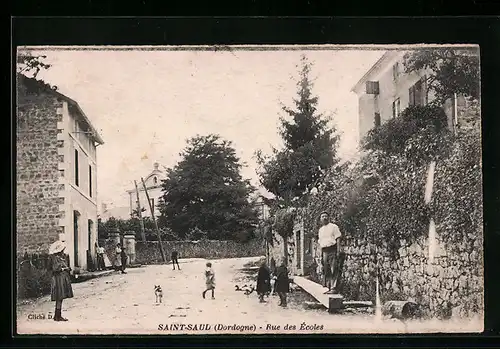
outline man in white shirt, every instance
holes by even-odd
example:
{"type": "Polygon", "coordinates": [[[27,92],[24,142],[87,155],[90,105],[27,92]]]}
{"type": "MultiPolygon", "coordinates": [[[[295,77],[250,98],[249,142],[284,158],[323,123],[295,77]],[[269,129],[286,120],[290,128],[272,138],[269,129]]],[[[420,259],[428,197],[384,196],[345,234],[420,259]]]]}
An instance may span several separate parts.
{"type": "Polygon", "coordinates": [[[327,212],[322,212],[320,216],[321,226],[318,235],[318,244],[321,248],[323,265],[323,285],[331,291],[336,285],[336,280],[332,280],[336,274],[335,270],[337,259],[341,251],[341,239],[342,235],[337,225],[330,222],[329,216],[327,212]]]}
{"type": "Polygon", "coordinates": [[[97,259],[97,270],[105,270],[104,257],[104,255],[105,251],[103,247],[98,245],[97,241],[95,245],[96,245],[97,259]]]}

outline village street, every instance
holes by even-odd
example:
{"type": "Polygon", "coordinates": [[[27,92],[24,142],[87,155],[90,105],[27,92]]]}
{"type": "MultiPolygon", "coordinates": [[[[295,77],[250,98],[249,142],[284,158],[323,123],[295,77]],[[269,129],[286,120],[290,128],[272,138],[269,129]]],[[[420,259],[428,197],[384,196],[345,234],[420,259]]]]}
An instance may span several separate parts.
{"type": "MultiPolygon", "coordinates": [[[[201,259],[181,260],[181,270],[172,270],[171,265],[155,265],[131,269],[125,274],[117,273],[73,285],[75,297],[63,302],[63,316],[70,320],[66,322],[57,322],[47,319],[48,312],[53,312],[53,304],[48,295],[32,304],[18,306],[17,323],[17,333],[22,334],[173,334],[198,334],[241,333],[238,328],[228,328],[224,330],[214,330],[217,324],[242,326],[247,325],[254,326],[253,332],[245,329],[244,333],[360,333],[373,332],[375,328],[384,332],[426,331],[437,327],[435,323],[404,324],[398,320],[386,320],[382,323],[376,323],[372,315],[365,314],[333,315],[324,310],[305,310],[301,304],[294,303],[293,296],[290,296],[289,307],[285,309],[278,306],[278,297],[270,297],[268,303],[260,304],[255,292],[248,296],[234,290],[236,283],[243,284],[245,275],[241,270],[245,264],[258,258],[238,258],[213,261],[217,284],[215,300],[202,298],[201,294],[204,284],[203,272],[206,261],[201,259]],[[158,330],[161,323],[164,328],[173,324],[211,324],[211,329],[206,331],[172,330],[158,330]],[[155,304],[154,285],[162,285],[164,294],[163,303],[159,305],[155,304]],[[44,314],[46,319],[32,320],[28,318],[30,314],[44,314]],[[295,330],[285,330],[286,324],[296,326],[295,330]],[[305,323],[308,327],[300,330],[301,324],[305,323]]],[[[457,327],[451,324],[450,331],[457,327]]],[[[443,322],[438,327],[443,329],[443,322]]],[[[459,327],[468,326],[462,323],[459,327]]]]}

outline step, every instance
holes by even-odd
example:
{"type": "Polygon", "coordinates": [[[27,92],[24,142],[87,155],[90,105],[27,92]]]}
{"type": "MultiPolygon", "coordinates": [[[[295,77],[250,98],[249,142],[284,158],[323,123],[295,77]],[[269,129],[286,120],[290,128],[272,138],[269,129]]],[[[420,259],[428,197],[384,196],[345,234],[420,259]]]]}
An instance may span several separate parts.
{"type": "Polygon", "coordinates": [[[317,283],[307,279],[301,276],[294,276],[293,279],[295,284],[302,288],[306,292],[316,299],[320,303],[329,310],[329,312],[335,311],[343,307],[343,299],[342,295],[336,294],[325,294],[329,289],[317,283]]]}

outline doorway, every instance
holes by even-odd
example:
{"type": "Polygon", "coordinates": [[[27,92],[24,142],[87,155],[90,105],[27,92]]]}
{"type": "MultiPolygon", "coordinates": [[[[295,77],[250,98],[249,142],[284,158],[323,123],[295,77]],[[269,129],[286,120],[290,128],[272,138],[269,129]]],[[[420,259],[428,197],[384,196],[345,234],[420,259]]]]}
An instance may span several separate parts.
{"type": "Polygon", "coordinates": [[[88,244],[87,253],[86,258],[87,256],[87,264],[86,266],[88,270],[95,270],[96,263],[94,261],[94,254],[92,254],[93,244],[92,245],[93,238],[92,240],[93,232],[93,224],[94,224],[92,220],[88,219],[88,244]]]}
{"type": "Polygon", "coordinates": [[[91,251],[92,251],[92,237],[93,225],[93,221],[89,219],[88,222],[88,250],[91,251]]]}
{"type": "Polygon", "coordinates": [[[296,267],[301,273],[302,265],[302,250],[301,235],[301,231],[299,230],[295,232],[296,236],[296,249],[297,253],[296,260],[296,267]]]}
{"type": "Polygon", "coordinates": [[[79,227],[80,213],[77,211],[73,211],[74,230],[73,231],[74,252],[74,265],[75,267],[79,267],[79,238],[79,227]]]}

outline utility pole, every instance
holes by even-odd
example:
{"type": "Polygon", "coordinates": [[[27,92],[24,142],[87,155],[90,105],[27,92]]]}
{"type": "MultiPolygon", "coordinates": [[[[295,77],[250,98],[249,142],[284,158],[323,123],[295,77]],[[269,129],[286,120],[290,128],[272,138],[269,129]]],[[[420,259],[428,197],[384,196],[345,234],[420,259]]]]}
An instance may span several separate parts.
{"type": "Polygon", "coordinates": [[[142,215],[142,209],[140,205],[139,194],[138,187],[136,181],[134,180],[135,187],[136,191],[137,203],[137,208],[138,216],[140,220],[141,232],[141,237],[142,241],[146,241],[144,223],[142,215]]]}
{"type": "Polygon", "coordinates": [[[160,252],[163,262],[166,262],[165,253],[164,253],[162,244],[161,237],[158,227],[155,217],[154,212],[154,208],[150,200],[146,185],[143,178],[141,176],[141,180],[143,185],[150,209],[152,218],[154,223],[155,229],[156,230],[159,244],[160,252]]]}

